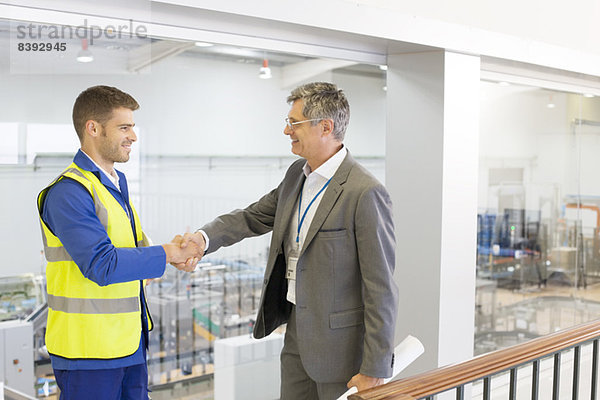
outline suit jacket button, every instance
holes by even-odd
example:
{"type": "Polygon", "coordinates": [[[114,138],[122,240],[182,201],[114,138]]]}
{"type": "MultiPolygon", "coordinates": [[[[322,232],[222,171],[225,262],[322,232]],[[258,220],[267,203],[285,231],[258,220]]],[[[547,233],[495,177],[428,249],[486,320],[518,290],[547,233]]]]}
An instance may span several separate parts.
{"type": "Polygon", "coordinates": [[[264,283],[263,281],[264,285],[266,285],[268,284],[268,279],[264,279],[264,283]]]}

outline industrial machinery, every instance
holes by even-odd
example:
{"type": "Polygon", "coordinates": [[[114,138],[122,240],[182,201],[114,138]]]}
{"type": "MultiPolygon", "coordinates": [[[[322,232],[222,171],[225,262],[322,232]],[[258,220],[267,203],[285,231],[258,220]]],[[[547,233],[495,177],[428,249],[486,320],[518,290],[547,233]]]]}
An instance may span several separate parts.
{"type": "MultiPolygon", "coordinates": [[[[185,274],[169,267],[163,277],[150,282],[146,289],[148,302],[153,318],[154,328],[149,337],[148,363],[150,386],[163,387],[186,381],[212,380],[214,368],[214,343],[216,339],[250,334],[252,329],[260,295],[264,270],[241,261],[217,260],[203,261],[194,272],[185,274]]],[[[56,390],[48,355],[44,345],[44,338],[47,313],[46,293],[43,276],[29,275],[0,278],[0,382],[14,390],[27,396],[50,394],[56,390]]]]}
{"type": "Polygon", "coordinates": [[[173,269],[168,269],[164,276],[150,283],[146,290],[155,328],[150,335],[148,356],[149,380],[152,386],[162,386],[187,380],[211,379],[214,368],[214,343],[216,339],[244,335],[251,332],[259,300],[264,270],[241,261],[216,260],[202,261],[194,273],[182,274],[173,269]]]}
{"type": "Polygon", "coordinates": [[[0,278],[0,336],[0,379],[11,393],[19,393],[30,396],[36,396],[36,380],[34,362],[39,356],[37,349],[43,347],[43,338],[47,315],[47,305],[45,301],[45,293],[42,277],[30,274],[18,276],[0,278]]]}
{"type": "Polygon", "coordinates": [[[569,290],[585,289],[600,278],[600,199],[596,197],[564,196],[561,208],[553,207],[553,202],[540,202],[540,210],[533,210],[505,208],[498,212],[481,212],[477,218],[477,278],[475,326],[475,353],[480,354],[515,344],[580,323],[600,318],[600,302],[581,298],[569,290]],[[502,304],[497,294],[503,288],[513,295],[504,295],[506,303],[502,304]],[[550,287],[556,293],[565,293],[565,297],[541,294],[550,287]],[[547,217],[543,218],[541,209],[545,210],[547,217]]]}
{"type": "Polygon", "coordinates": [[[490,213],[478,214],[477,272],[479,278],[497,280],[498,287],[517,288],[524,284],[532,283],[540,286],[545,285],[548,274],[546,260],[546,229],[540,220],[540,212],[517,209],[504,209],[502,214],[498,215],[490,213]]]}

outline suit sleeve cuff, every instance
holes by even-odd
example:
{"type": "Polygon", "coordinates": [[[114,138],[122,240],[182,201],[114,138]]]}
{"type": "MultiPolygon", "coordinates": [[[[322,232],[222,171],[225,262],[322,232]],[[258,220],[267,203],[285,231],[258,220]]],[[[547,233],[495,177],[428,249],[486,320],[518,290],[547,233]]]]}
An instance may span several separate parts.
{"type": "Polygon", "coordinates": [[[201,233],[205,241],[205,255],[209,247],[209,238],[203,229],[199,229],[195,231],[197,232],[195,233],[201,233]]]}

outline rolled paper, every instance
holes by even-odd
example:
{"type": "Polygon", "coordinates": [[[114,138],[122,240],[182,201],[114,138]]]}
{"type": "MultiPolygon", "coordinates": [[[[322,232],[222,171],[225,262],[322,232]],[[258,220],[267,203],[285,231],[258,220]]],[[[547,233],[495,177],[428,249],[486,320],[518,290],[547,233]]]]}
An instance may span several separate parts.
{"type": "MultiPolygon", "coordinates": [[[[409,334],[402,342],[395,347],[394,352],[394,364],[391,378],[384,379],[384,384],[394,379],[402,371],[422,354],[424,353],[424,347],[420,340],[409,334]]],[[[354,385],[336,400],[347,400],[348,396],[358,392],[357,388],[354,385]]]]}

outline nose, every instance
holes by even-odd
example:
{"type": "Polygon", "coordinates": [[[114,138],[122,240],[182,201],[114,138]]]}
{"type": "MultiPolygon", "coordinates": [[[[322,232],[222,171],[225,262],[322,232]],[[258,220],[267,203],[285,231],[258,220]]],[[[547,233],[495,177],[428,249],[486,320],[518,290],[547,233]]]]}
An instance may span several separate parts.
{"type": "Polygon", "coordinates": [[[291,135],[293,132],[293,130],[286,124],[284,127],[283,133],[286,135],[291,135]]]}
{"type": "Polygon", "coordinates": [[[128,135],[129,139],[133,142],[137,141],[137,136],[133,128],[130,129],[130,134],[128,135]]]}

